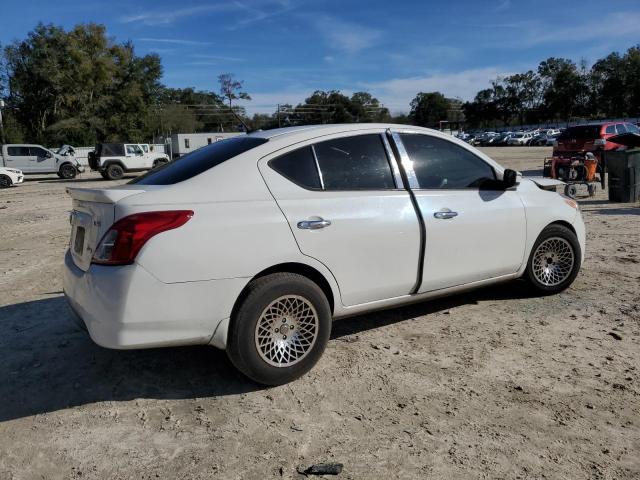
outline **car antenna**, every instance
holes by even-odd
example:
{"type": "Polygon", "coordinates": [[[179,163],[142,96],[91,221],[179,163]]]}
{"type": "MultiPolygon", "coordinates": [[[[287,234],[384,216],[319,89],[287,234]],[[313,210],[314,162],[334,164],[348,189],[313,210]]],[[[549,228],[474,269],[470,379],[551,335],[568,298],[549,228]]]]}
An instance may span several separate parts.
{"type": "Polygon", "coordinates": [[[234,111],[232,107],[230,107],[230,109],[232,113],[235,117],[242,125],[244,128],[246,133],[248,134],[252,132],[245,123],[239,115],[234,111]]]}

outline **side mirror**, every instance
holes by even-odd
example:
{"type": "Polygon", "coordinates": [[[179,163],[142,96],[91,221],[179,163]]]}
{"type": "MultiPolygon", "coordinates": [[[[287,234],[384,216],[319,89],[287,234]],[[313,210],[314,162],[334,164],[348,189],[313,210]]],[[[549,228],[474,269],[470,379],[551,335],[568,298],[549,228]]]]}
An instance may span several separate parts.
{"type": "Polygon", "coordinates": [[[50,152],[46,152],[45,157],[46,158],[52,158],[53,156],[54,155],[50,152]]]}
{"type": "Polygon", "coordinates": [[[509,169],[505,169],[503,173],[503,184],[505,189],[507,189],[514,186],[519,183],[518,180],[518,174],[515,170],[509,169]]]}

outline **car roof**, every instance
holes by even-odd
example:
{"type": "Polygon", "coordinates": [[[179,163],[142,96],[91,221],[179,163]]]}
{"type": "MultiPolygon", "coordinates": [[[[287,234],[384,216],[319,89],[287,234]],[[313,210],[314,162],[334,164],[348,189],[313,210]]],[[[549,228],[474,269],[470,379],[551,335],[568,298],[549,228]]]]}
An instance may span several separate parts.
{"type": "Polygon", "coordinates": [[[316,135],[320,136],[324,134],[329,134],[337,132],[341,132],[356,131],[366,129],[386,128],[397,129],[413,129],[434,132],[434,130],[427,129],[410,125],[402,124],[380,123],[351,123],[347,124],[332,124],[314,125],[298,126],[256,131],[249,133],[249,136],[260,138],[270,139],[280,137],[292,136],[297,134],[304,133],[316,135]]]}

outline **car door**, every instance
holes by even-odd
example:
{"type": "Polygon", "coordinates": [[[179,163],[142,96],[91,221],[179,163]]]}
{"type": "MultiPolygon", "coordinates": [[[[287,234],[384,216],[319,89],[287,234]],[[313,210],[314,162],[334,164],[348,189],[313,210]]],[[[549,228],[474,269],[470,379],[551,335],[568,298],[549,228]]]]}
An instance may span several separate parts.
{"type": "Polygon", "coordinates": [[[12,168],[16,168],[21,170],[25,173],[30,173],[34,171],[33,169],[34,165],[31,159],[28,146],[8,146],[7,151],[6,166],[12,168]]]}
{"type": "Polygon", "coordinates": [[[390,153],[388,141],[381,131],[373,133],[351,134],[318,141],[309,141],[263,159],[259,168],[268,186],[289,224],[301,252],[323,263],[333,274],[338,284],[343,305],[350,306],[409,294],[416,286],[420,254],[421,228],[409,192],[403,187],[398,168],[390,153]]]}
{"type": "Polygon", "coordinates": [[[43,173],[56,172],[55,157],[51,152],[41,147],[35,146],[30,146],[29,151],[30,159],[33,167],[32,172],[43,173]]]}
{"type": "Polygon", "coordinates": [[[401,164],[408,169],[407,175],[425,224],[426,235],[423,272],[419,293],[441,289],[515,273],[522,266],[526,236],[526,218],[523,204],[515,187],[507,190],[501,189],[492,165],[467,148],[444,138],[421,133],[397,132],[392,136],[403,159],[401,164]]]}
{"type": "Polygon", "coordinates": [[[125,144],[125,153],[127,158],[126,164],[126,168],[129,170],[145,169],[145,158],[144,153],[140,145],[136,144],[125,144]]]}

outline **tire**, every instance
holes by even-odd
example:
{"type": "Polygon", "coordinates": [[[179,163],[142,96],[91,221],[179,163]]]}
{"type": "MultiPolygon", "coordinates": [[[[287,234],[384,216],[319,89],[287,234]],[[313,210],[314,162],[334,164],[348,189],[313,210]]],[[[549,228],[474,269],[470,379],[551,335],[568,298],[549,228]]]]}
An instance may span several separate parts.
{"type": "Polygon", "coordinates": [[[11,187],[13,183],[10,177],[5,175],[0,175],[0,189],[7,188],[11,187]]]}
{"type": "Polygon", "coordinates": [[[566,185],[566,186],[564,191],[565,195],[573,199],[575,199],[577,194],[577,189],[576,185],[570,184],[566,185]]]}
{"type": "Polygon", "coordinates": [[[275,273],[252,281],[247,288],[246,293],[232,316],[227,347],[227,353],[233,365],[245,375],[257,383],[267,385],[281,385],[292,381],[308,372],[317,362],[323,353],[330,336],[332,317],[328,300],[318,285],[302,275],[291,273],[275,273]],[[286,315],[287,309],[294,313],[290,316],[286,315]],[[302,317],[294,312],[305,312],[302,317]],[[286,347],[282,350],[275,347],[279,345],[286,347]]]}
{"type": "Polygon", "coordinates": [[[77,174],[77,172],[76,168],[72,165],[67,163],[62,165],[58,173],[61,178],[69,180],[75,178],[77,174]]]}
{"type": "Polygon", "coordinates": [[[106,178],[109,180],[118,180],[122,178],[124,174],[124,169],[118,164],[110,164],[107,168],[105,172],[106,178]]]}
{"type": "Polygon", "coordinates": [[[527,265],[525,276],[534,289],[545,294],[553,294],[563,291],[573,283],[580,269],[582,256],[579,242],[574,232],[562,225],[553,224],[548,226],[541,232],[532,249],[527,265]]]}
{"type": "Polygon", "coordinates": [[[100,171],[100,175],[101,175],[103,179],[107,180],[109,179],[106,172],[104,171],[100,171]]]}

